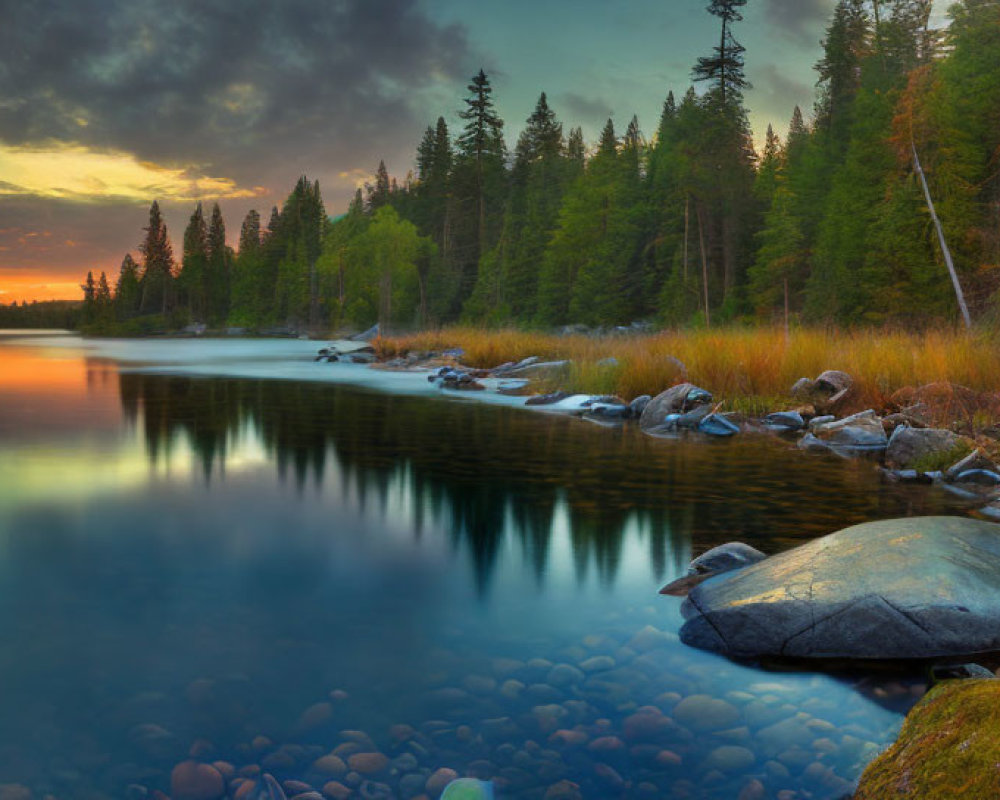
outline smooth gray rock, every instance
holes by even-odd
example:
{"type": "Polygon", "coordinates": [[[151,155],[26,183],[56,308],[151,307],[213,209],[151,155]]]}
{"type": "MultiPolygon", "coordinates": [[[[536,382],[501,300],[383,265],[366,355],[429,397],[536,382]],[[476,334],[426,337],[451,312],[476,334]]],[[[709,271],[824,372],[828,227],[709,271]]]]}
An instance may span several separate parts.
{"type": "Polygon", "coordinates": [[[650,395],[642,395],[632,400],[629,406],[630,417],[634,419],[639,419],[646,407],[652,399],[650,395]]]}
{"type": "Polygon", "coordinates": [[[951,431],[931,428],[921,429],[902,426],[896,428],[889,440],[886,455],[887,466],[898,469],[913,468],[930,458],[941,457],[954,452],[961,446],[963,438],[951,431]]]}
{"type": "Polygon", "coordinates": [[[730,437],[740,432],[740,427],[723,415],[719,414],[709,414],[700,421],[698,425],[698,431],[709,436],[720,437],[730,437]]]}
{"type": "Polygon", "coordinates": [[[670,415],[685,413],[697,407],[711,403],[713,398],[711,393],[689,383],[683,383],[670,388],[647,403],[640,419],[640,426],[643,431],[650,431],[660,427],[670,415]]]}
{"type": "Polygon", "coordinates": [[[714,576],[692,589],[682,609],[688,618],[679,634],[685,644],[739,658],[763,657],[875,659],[928,659],[1000,651],[1000,525],[965,518],[925,517],[868,523],[851,527],[738,570],[714,576]]]}
{"type": "Polygon", "coordinates": [[[805,426],[805,422],[802,416],[797,412],[778,412],[770,414],[763,418],[763,424],[770,430],[777,432],[792,432],[802,430],[805,426]]]}
{"type": "Polygon", "coordinates": [[[843,419],[818,425],[812,427],[812,433],[835,450],[853,452],[884,449],[887,445],[887,436],[880,420],[873,410],[868,410],[843,419]]]}

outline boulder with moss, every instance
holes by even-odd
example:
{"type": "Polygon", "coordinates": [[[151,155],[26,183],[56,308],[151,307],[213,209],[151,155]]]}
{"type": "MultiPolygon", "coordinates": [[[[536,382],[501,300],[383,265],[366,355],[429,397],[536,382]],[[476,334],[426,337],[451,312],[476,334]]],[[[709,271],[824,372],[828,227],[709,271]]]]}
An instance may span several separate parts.
{"type": "Polygon", "coordinates": [[[895,469],[915,469],[919,471],[945,470],[974,450],[974,442],[949,430],[931,428],[921,429],[902,426],[896,428],[889,440],[886,452],[886,465],[895,469]]]}
{"type": "Polygon", "coordinates": [[[1000,797],[1000,738],[995,734],[1000,728],[1000,680],[946,681],[932,689],[907,717],[895,744],[871,763],[862,776],[854,800],[926,800],[958,798],[969,800],[986,800],[1000,797]]]}

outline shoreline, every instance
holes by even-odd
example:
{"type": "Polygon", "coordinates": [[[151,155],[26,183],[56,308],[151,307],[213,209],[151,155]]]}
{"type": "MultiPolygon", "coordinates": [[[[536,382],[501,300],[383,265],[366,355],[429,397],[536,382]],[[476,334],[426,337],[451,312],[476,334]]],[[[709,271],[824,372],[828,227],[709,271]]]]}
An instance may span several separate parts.
{"type": "Polygon", "coordinates": [[[823,382],[823,374],[783,402],[775,399],[772,413],[758,416],[740,412],[724,412],[710,389],[677,382],[656,397],[624,399],[609,395],[551,391],[571,369],[568,362],[543,362],[537,357],[488,369],[463,366],[461,349],[390,357],[375,343],[341,341],[322,346],[316,340],[219,338],[92,339],[73,336],[65,338],[95,358],[113,360],[122,370],[148,373],[326,383],[397,395],[435,397],[577,417],[604,427],[638,426],[643,433],[658,438],[727,438],[731,436],[767,436],[804,451],[822,452],[870,461],[886,481],[928,485],[967,501],[969,514],[1000,522],[1000,471],[980,437],[966,437],[947,427],[931,427],[932,419],[922,420],[920,414],[940,420],[939,410],[921,399],[921,386],[912,390],[912,406],[890,415],[871,408],[848,414],[857,404],[853,377],[833,372],[834,385],[823,382]],[[687,395],[664,398],[663,394],[686,385],[701,393],[690,403],[687,395]],[[663,419],[650,419],[647,402],[655,408],[658,401],[663,419]],[[339,354],[337,363],[325,363],[333,348],[339,354]]]}

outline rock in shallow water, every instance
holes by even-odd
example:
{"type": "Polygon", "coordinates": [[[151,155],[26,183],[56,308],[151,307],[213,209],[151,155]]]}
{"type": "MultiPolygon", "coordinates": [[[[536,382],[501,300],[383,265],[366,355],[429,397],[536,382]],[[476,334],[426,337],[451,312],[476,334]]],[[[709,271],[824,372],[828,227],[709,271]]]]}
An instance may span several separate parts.
{"type": "Polygon", "coordinates": [[[995,622],[1000,616],[1000,526],[963,518],[930,517],[867,523],[832,534],[740,570],[717,575],[693,589],[685,602],[689,618],[681,630],[681,640],[687,644],[742,659],[759,657],[901,659],[963,655],[1000,650],[1000,631],[995,622]]]}

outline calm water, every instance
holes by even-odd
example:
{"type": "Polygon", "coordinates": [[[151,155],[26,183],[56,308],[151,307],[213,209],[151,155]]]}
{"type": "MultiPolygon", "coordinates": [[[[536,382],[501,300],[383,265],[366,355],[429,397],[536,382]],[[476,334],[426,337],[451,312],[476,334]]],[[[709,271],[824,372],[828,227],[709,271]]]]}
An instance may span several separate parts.
{"type": "MultiPolygon", "coordinates": [[[[683,572],[692,554],[737,537],[771,553],[855,522],[920,513],[963,513],[941,494],[882,486],[870,465],[804,456],[778,441],[746,437],[728,443],[665,441],[516,409],[417,396],[395,396],[317,382],[261,379],[270,372],[286,378],[338,367],[312,364],[301,342],[260,363],[242,342],[216,344],[211,364],[191,365],[191,343],[133,350],[131,361],[157,360],[159,369],[120,366],[67,337],[0,336],[0,784],[22,783],[38,798],[142,797],[170,788],[170,770],[188,754],[240,768],[261,764],[281,780],[338,781],[362,796],[413,797],[439,767],[496,779],[500,797],[652,797],[735,798],[744,787],[755,797],[842,797],[874,751],[891,740],[920,689],[909,682],[764,672],[690,650],[677,642],[678,600],[657,595],[659,585],[683,572]],[[323,772],[312,764],[336,747],[345,762],[354,750],[381,750],[395,761],[368,774],[323,772]]],[[[117,356],[129,359],[129,344],[115,343],[117,356]]]]}

